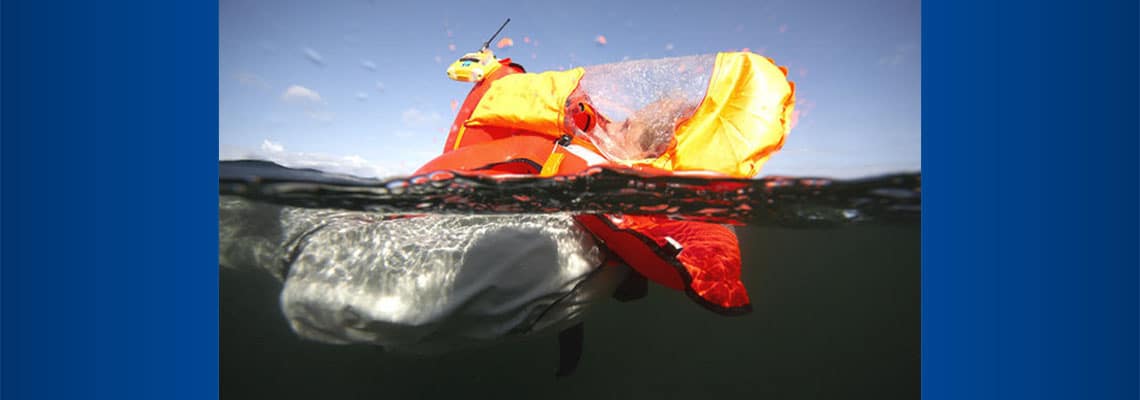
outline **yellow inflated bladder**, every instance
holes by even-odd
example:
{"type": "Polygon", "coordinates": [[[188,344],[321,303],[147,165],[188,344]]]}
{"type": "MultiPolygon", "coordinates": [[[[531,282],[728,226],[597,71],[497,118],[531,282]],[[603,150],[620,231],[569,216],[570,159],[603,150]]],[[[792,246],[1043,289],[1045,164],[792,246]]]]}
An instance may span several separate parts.
{"type": "Polygon", "coordinates": [[[693,170],[714,171],[737,177],[752,177],[759,173],[761,167],[771,154],[781,148],[789,131],[794,104],[794,85],[788,81],[785,70],[775,65],[772,60],[750,52],[718,53],[705,96],[690,118],[680,123],[674,133],[676,145],[649,163],[655,167],[671,170],[693,170]]]}
{"type": "Polygon", "coordinates": [[[568,71],[554,71],[539,73],[511,74],[494,81],[464,125],[470,127],[505,127],[545,134],[556,138],[562,135],[566,99],[577,86],[583,74],[583,69],[576,68],[568,71]]]}

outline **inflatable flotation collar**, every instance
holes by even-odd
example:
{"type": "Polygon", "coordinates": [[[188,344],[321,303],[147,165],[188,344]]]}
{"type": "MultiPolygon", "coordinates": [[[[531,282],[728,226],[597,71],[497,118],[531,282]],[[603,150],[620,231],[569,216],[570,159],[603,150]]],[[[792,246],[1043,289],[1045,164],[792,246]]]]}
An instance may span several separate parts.
{"type": "Polygon", "coordinates": [[[758,174],[770,155],[781,148],[791,128],[791,116],[793,112],[795,85],[787,79],[787,69],[778,66],[770,59],[751,53],[718,53],[704,98],[691,116],[675,128],[675,145],[659,157],[650,162],[652,166],[668,170],[693,170],[714,171],[741,178],[752,177],[758,174]]]}

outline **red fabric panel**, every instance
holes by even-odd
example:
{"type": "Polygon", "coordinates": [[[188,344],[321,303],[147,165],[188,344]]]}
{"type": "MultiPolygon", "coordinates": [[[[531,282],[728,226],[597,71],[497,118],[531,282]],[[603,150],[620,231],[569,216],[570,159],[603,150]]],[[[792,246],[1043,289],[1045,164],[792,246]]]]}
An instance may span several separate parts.
{"type": "Polygon", "coordinates": [[[705,306],[720,312],[733,313],[747,311],[750,301],[746,289],[740,280],[741,260],[738,241],[735,235],[729,228],[716,224],[686,221],[676,221],[660,216],[623,216],[619,221],[604,216],[584,215],[577,218],[596,236],[602,239],[610,250],[645,277],[664,286],[684,290],[705,306]],[[667,236],[682,245],[682,250],[674,257],[669,255],[671,246],[667,240],[667,236]]]}

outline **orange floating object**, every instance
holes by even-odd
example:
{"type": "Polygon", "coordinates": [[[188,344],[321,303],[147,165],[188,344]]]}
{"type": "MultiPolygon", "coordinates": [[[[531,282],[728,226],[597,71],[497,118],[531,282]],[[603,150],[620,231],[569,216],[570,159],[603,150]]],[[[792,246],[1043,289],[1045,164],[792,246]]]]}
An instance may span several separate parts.
{"type": "MultiPolygon", "coordinates": [[[[575,175],[592,166],[632,168],[645,173],[670,174],[682,171],[699,171],[735,177],[754,177],[769,157],[781,148],[788,133],[801,115],[794,110],[795,89],[784,70],[765,57],[749,52],[731,52],[714,55],[633,61],[535,74],[506,59],[495,61],[501,65],[475,84],[457,113],[442,155],[422,166],[417,174],[449,169],[480,174],[575,175]],[[662,98],[638,98],[630,93],[663,93],[662,98]],[[708,82],[707,86],[695,88],[680,82],[708,82]],[[653,82],[655,91],[637,90],[647,82],[653,82]],[[659,75],[645,76],[647,70],[659,75]],[[671,90],[669,82],[679,82],[671,90]]],[[[740,278],[741,259],[738,241],[732,230],[719,224],[670,220],[663,216],[580,215],[575,218],[614,254],[616,260],[656,283],[687,293],[697,304],[724,315],[737,315],[751,311],[749,296],[740,278]]],[[[599,35],[596,42],[605,45],[605,36],[599,35]]]]}

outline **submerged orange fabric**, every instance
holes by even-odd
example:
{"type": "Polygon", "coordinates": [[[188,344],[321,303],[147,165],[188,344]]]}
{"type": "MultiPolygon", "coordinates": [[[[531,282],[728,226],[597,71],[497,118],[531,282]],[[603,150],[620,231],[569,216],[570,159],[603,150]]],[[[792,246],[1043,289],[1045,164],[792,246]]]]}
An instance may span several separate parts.
{"type": "Polygon", "coordinates": [[[740,280],[741,264],[739,246],[736,236],[729,228],[717,224],[688,221],[674,221],[662,216],[624,216],[616,221],[610,216],[580,215],[576,219],[633,269],[650,280],[667,287],[685,292],[697,303],[717,313],[728,315],[739,315],[751,311],[750,300],[743,284],[740,280]],[[676,241],[682,247],[679,253],[671,254],[672,246],[666,238],[676,241]]]}

